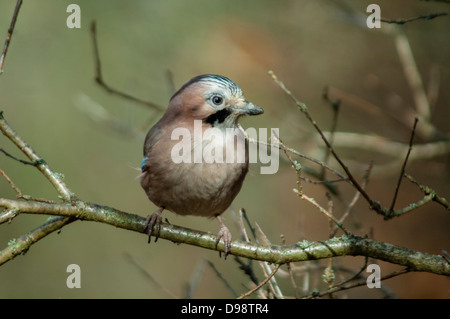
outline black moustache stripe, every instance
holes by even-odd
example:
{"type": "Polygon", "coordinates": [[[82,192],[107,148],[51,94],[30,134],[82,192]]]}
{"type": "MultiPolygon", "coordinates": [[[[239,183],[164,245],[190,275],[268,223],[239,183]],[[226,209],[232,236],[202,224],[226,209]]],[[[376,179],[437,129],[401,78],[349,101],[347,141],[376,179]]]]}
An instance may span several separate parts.
{"type": "Polygon", "coordinates": [[[227,117],[231,114],[231,111],[229,109],[225,108],[225,109],[220,110],[211,115],[204,119],[204,123],[205,123],[209,124],[213,126],[217,124],[223,123],[227,117]]]}

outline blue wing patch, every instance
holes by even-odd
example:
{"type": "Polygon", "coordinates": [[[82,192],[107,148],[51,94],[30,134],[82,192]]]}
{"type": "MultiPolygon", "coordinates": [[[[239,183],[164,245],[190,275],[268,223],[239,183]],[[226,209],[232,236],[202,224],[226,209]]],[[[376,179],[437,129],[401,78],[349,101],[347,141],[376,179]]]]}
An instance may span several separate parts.
{"type": "Polygon", "coordinates": [[[148,158],[149,157],[145,156],[142,161],[141,165],[141,169],[143,172],[146,165],[148,158]]]}

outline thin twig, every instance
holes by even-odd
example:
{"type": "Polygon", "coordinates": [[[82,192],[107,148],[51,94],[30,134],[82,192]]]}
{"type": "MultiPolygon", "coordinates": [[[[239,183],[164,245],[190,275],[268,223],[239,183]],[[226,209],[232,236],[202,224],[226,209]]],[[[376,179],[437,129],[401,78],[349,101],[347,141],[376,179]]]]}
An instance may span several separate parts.
{"type": "Polygon", "coordinates": [[[436,194],[436,191],[427,186],[424,185],[415,180],[411,175],[405,173],[404,176],[413,183],[417,185],[422,192],[427,196],[431,196],[431,199],[444,207],[448,210],[450,210],[450,202],[445,199],[445,198],[440,196],[436,194]]]}
{"type": "MultiPolygon", "coordinates": [[[[239,208],[239,229],[241,230],[242,238],[245,242],[249,243],[251,242],[247,233],[246,228],[244,224],[244,217],[246,222],[250,228],[254,239],[258,242],[254,228],[252,227],[244,208],[239,208]]],[[[235,260],[239,265],[239,269],[243,270],[244,274],[248,276],[255,285],[259,282],[256,276],[255,272],[253,268],[253,262],[250,258],[246,265],[239,257],[235,256],[235,260]]]]}
{"type": "MultiPolygon", "coordinates": [[[[269,282],[270,288],[276,298],[281,299],[279,298],[284,299],[284,296],[274,276],[269,282]]],[[[258,223],[256,222],[255,221],[255,225],[257,229],[260,234],[259,238],[261,238],[259,242],[263,244],[265,246],[271,246],[271,244],[268,238],[262,230],[258,223]]],[[[267,274],[271,269],[270,270],[270,265],[266,262],[260,262],[260,265],[265,276],[267,276],[267,274]]]]}
{"type": "Polygon", "coordinates": [[[133,96],[127,93],[125,93],[114,88],[105,83],[101,70],[101,64],[98,46],[97,40],[96,27],[96,22],[92,20],[91,25],[91,32],[93,44],[94,59],[95,65],[95,78],[96,82],[108,92],[122,97],[133,101],[152,108],[161,111],[165,109],[161,106],[152,102],[146,101],[139,98],[133,96]]]}
{"type": "Polygon", "coordinates": [[[64,182],[62,174],[57,173],[52,171],[47,163],[15,132],[7,122],[3,115],[3,111],[0,111],[0,131],[22,151],[31,161],[36,163],[36,168],[40,170],[42,174],[46,177],[55,188],[58,192],[61,197],[66,201],[73,201],[76,197],[64,182]]]}
{"type": "MultiPolygon", "coordinates": [[[[366,280],[360,282],[343,286],[336,286],[332,288],[322,292],[314,293],[310,295],[303,297],[305,299],[310,299],[324,296],[325,295],[332,293],[334,293],[353,288],[367,285],[367,284],[366,280]]],[[[380,278],[380,282],[403,274],[410,272],[411,271],[407,268],[403,268],[405,269],[398,270],[380,278]]]]}
{"type": "Polygon", "coordinates": [[[315,121],[312,118],[309,113],[305,104],[301,102],[293,95],[291,91],[287,89],[283,82],[280,81],[274,73],[273,71],[269,71],[269,73],[275,82],[295,103],[298,107],[301,112],[304,113],[307,118],[311,123],[319,134],[326,145],[336,160],[346,173],[348,178],[356,189],[360,192],[370,205],[371,208],[375,210],[375,211],[384,215],[384,211],[378,202],[373,201],[370,197],[365,191],[359,184],[353,176],[348,168],[342,161],[336,153],[326,137],[315,121]]]}
{"type": "Polygon", "coordinates": [[[40,159],[32,162],[28,161],[22,160],[10,154],[4,150],[5,149],[0,148],[0,152],[4,153],[6,156],[11,158],[23,164],[32,166],[36,166],[40,164],[44,164],[46,162],[42,160],[44,159],[40,159]]]}
{"type": "Polygon", "coordinates": [[[302,190],[301,179],[301,166],[295,161],[292,158],[288,153],[287,150],[282,142],[279,137],[275,134],[275,136],[286,155],[296,171],[296,173],[298,177],[297,184],[297,188],[292,190],[297,193],[299,197],[305,200],[306,200],[312,204],[316,207],[332,221],[346,234],[350,234],[349,233],[338,220],[325,209],[318,204],[314,199],[304,194],[302,190]]]}
{"type": "Polygon", "coordinates": [[[359,278],[363,271],[366,270],[368,263],[369,260],[367,256],[365,256],[364,260],[365,258],[364,264],[360,269],[359,271],[354,274],[354,275],[347,279],[335,285],[336,287],[343,286],[343,285],[356,279],[359,278]]]}
{"type": "Polygon", "coordinates": [[[253,260],[251,259],[249,259],[247,264],[244,263],[239,257],[235,256],[234,257],[235,261],[239,264],[239,269],[243,270],[244,272],[250,279],[255,285],[258,284],[259,281],[253,269],[253,260]]]}
{"type": "MultiPolygon", "coordinates": [[[[349,215],[352,209],[358,200],[360,196],[360,192],[356,191],[354,196],[350,203],[347,207],[344,213],[340,219],[338,221],[342,224],[349,215]]],[[[369,180],[369,177],[373,166],[373,162],[372,161],[369,165],[369,166],[364,175],[364,180],[361,186],[364,190],[365,189],[369,180]]],[[[338,231],[338,227],[335,225],[334,229],[330,237],[334,237],[338,231]]]]}
{"type": "Polygon", "coordinates": [[[391,24],[397,24],[402,25],[406,23],[418,20],[431,20],[438,17],[450,15],[450,12],[441,12],[439,13],[435,13],[413,17],[408,18],[404,19],[394,19],[396,20],[391,19],[381,18],[380,21],[383,22],[391,24]]]}
{"type": "Polygon", "coordinates": [[[323,162],[319,160],[304,154],[303,154],[296,150],[292,148],[285,145],[282,145],[278,143],[276,144],[267,143],[262,141],[258,141],[252,138],[248,138],[249,143],[259,144],[271,147],[276,147],[281,150],[286,149],[288,152],[305,159],[314,163],[320,166],[324,167],[335,175],[343,179],[347,179],[347,177],[338,171],[327,165],[323,162]]]}
{"type": "Polygon", "coordinates": [[[224,283],[228,290],[233,294],[234,298],[237,298],[238,296],[238,295],[228,282],[217,269],[214,264],[210,261],[208,260],[207,262],[208,264],[213,270],[219,279],[224,283]]]}
{"type": "Polygon", "coordinates": [[[263,281],[254,288],[238,297],[237,299],[243,299],[249,296],[258,290],[262,287],[275,275],[279,268],[280,268],[281,264],[278,264],[273,270],[270,275],[266,277],[263,281]]]}
{"type": "Polygon", "coordinates": [[[314,206],[319,209],[319,211],[323,213],[325,215],[339,227],[345,234],[350,235],[350,233],[334,216],[330,215],[330,213],[319,204],[317,202],[315,199],[304,194],[300,194],[297,189],[293,189],[294,192],[298,194],[301,198],[309,202],[314,206]]]}
{"type": "MultiPolygon", "coordinates": [[[[240,214],[244,219],[249,227],[253,237],[258,244],[258,240],[256,234],[255,228],[252,226],[245,209],[243,208],[240,209],[240,214]]],[[[248,242],[250,242],[249,239],[248,242]]],[[[248,236],[247,237],[248,239],[248,236]]]]}
{"type": "MultiPolygon", "coordinates": [[[[4,118],[3,111],[0,111],[0,131],[22,151],[32,162],[37,162],[36,167],[50,182],[58,192],[60,197],[66,202],[76,202],[77,198],[67,186],[62,179],[63,175],[52,171],[49,166],[11,127],[4,118]]],[[[54,231],[58,231],[64,226],[76,220],[73,216],[63,217],[58,216],[50,219],[45,223],[28,233],[15,240],[12,244],[7,247],[0,252],[0,265],[27,251],[33,244],[54,231]]],[[[22,204],[31,204],[32,207],[39,207],[39,205],[57,205],[49,201],[44,203],[34,202],[19,202],[22,204]]],[[[20,208],[16,213],[21,213],[20,208]]],[[[5,200],[1,198],[0,200],[5,200]]]]}
{"type": "Polygon", "coordinates": [[[18,0],[16,4],[16,5],[8,32],[7,36],[2,53],[0,57],[0,74],[4,73],[3,72],[3,66],[6,56],[11,40],[15,25],[19,12],[21,6],[23,1],[22,0],[18,0]]]}
{"type": "MultiPolygon", "coordinates": [[[[28,195],[23,194],[20,189],[16,186],[4,171],[0,169],[0,174],[3,175],[3,176],[17,194],[16,198],[17,197],[19,199],[23,199],[33,201],[48,203],[57,203],[55,202],[50,200],[34,198],[28,195]]],[[[0,223],[1,225],[1,221],[0,223]]]]}
{"type": "Polygon", "coordinates": [[[392,212],[396,201],[401,182],[402,181],[406,166],[410,153],[412,149],[413,142],[415,130],[418,120],[417,116],[414,122],[409,143],[409,148],[402,166],[399,178],[396,187],[394,195],[389,211],[392,212]]]}
{"type": "MultiPolygon", "coordinates": [[[[337,127],[337,123],[340,107],[341,101],[339,100],[331,100],[328,93],[328,87],[325,87],[323,95],[323,99],[329,103],[332,109],[333,113],[332,125],[330,130],[329,141],[330,139],[330,144],[333,145],[334,135],[335,132],[337,127]]],[[[327,164],[329,159],[330,154],[330,150],[328,149],[327,148],[323,162],[327,164]]],[[[326,172],[325,167],[322,167],[321,176],[323,180],[325,178],[325,174],[326,172]]]]}

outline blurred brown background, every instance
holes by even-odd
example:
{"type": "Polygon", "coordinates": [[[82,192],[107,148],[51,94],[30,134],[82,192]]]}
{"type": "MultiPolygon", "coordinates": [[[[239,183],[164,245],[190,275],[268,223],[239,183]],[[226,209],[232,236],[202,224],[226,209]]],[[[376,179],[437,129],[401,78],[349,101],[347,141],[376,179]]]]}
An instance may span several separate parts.
{"type": "MultiPolygon", "coordinates": [[[[307,105],[312,116],[325,131],[330,128],[332,116],[330,106],[321,98],[324,87],[333,87],[378,106],[383,112],[371,113],[343,101],[337,127],[339,131],[369,134],[404,143],[409,140],[410,128],[397,123],[384,114],[401,114],[404,109],[414,109],[414,102],[391,34],[364,26],[367,5],[375,1],[271,1],[267,0],[227,1],[75,1],[81,8],[82,29],[66,28],[68,1],[41,0],[23,3],[0,80],[0,108],[11,125],[56,171],[64,174],[66,183],[82,199],[146,216],[155,210],[140,187],[137,178],[145,132],[161,116],[136,103],[109,94],[96,84],[89,24],[92,19],[97,21],[98,39],[105,81],[112,86],[133,95],[165,106],[172,92],[167,73],[170,69],[176,88],[197,74],[216,73],[230,77],[244,90],[247,99],[263,107],[265,115],[241,121],[244,127],[279,128],[284,143],[308,155],[322,158],[322,145],[315,142],[316,133],[291,101],[266,73],[271,69],[307,105]],[[93,120],[91,112],[100,106],[107,111],[116,127],[93,120]],[[133,132],[143,126],[143,132],[133,132]]],[[[249,281],[232,258],[219,259],[218,253],[162,240],[148,246],[146,236],[91,222],[75,222],[36,244],[29,251],[0,267],[0,298],[171,298],[168,294],[143,275],[135,263],[139,264],[163,286],[181,298],[186,295],[186,287],[205,259],[210,260],[239,294],[249,290],[249,281]],[[81,265],[82,289],[68,289],[66,267],[73,263],[81,265]]],[[[294,196],[295,172],[283,159],[276,175],[261,175],[255,163],[232,207],[235,211],[244,206],[252,222],[257,222],[274,244],[281,244],[280,233],[289,245],[305,239],[311,241],[328,239],[329,221],[310,205],[294,196]]],[[[346,225],[359,236],[371,233],[375,239],[434,254],[441,254],[441,248],[450,251],[448,211],[434,202],[394,220],[382,221],[361,198],[346,225]]],[[[432,107],[432,122],[437,129],[448,134],[450,115],[450,15],[429,21],[421,20],[403,25],[425,87],[437,82],[438,96],[432,107]]],[[[410,273],[381,283],[400,298],[449,298],[449,278],[430,274],[410,273]]],[[[56,192],[37,170],[14,161],[0,154],[0,166],[26,195],[57,200],[56,192]]],[[[449,154],[410,163],[406,171],[444,197],[450,198],[449,154]]],[[[378,1],[384,18],[397,19],[450,10],[450,4],[407,0],[395,1],[378,1]]],[[[229,298],[234,297],[209,266],[205,266],[193,298],[229,298]]],[[[23,215],[0,227],[0,247],[45,221],[47,216],[23,215]]],[[[368,193],[386,206],[390,205],[399,171],[371,176],[368,193]]],[[[361,181],[364,171],[349,164],[359,160],[364,166],[373,158],[376,166],[390,161],[388,157],[347,148],[337,148],[361,181]]],[[[166,212],[165,217],[174,224],[217,233],[216,221],[195,217],[179,217],[166,212]]],[[[396,207],[402,207],[423,197],[416,186],[404,179],[396,207]]],[[[0,42],[5,38],[16,2],[3,0],[0,4],[0,42]]],[[[380,298],[381,292],[362,287],[337,295],[341,297],[380,298]]],[[[305,185],[304,191],[326,206],[325,189],[319,185],[305,185]]],[[[365,263],[362,257],[335,258],[334,264],[358,269],[365,263]]],[[[19,157],[24,157],[5,137],[0,136],[0,147],[19,157]]],[[[0,177],[0,197],[14,198],[15,194],[4,179],[0,177]]],[[[313,272],[309,288],[325,289],[320,272],[313,272]]],[[[239,234],[229,210],[223,216],[235,239],[239,234]]],[[[289,278],[278,278],[285,295],[294,295],[289,278]]],[[[348,203],[355,191],[346,184],[340,184],[340,191],[348,203]]],[[[380,262],[382,276],[400,267],[380,262]]],[[[347,206],[335,198],[335,214],[340,216],[347,206]]],[[[255,261],[254,268],[262,281],[260,268],[255,261]]],[[[416,143],[427,142],[417,137],[416,143]]]]}

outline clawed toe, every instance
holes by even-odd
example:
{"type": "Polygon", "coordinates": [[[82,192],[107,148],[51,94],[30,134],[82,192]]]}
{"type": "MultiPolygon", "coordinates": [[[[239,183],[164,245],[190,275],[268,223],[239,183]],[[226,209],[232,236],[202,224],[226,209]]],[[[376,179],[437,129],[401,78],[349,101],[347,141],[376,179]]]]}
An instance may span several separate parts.
{"type": "MultiPolygon", "coordinates": [[[[218,215],[218,219],[221,227],[217,235],[216,240],[215,248],[217,251],[218,244],[220,241],[220,239],[223,239],[224,245],[224,254],[225,254],[224,258],[226,259],[227,255],[230,253],[231,247],[231,239],[232,237],[230,232],[228,228],[224,225],[219,216],[218,215]]],[[[219,250],[219,255],[221,258],[221,253],[219,250]]]]}
{"type": "Polygon", "coordinates": [[[157,241],[159,237],[162,220],[162,213],[163,209],[161,208],[155,212],[147,217],[145,224],[145,227],[144,231],[148,229],[148,243],[152,242],[151,241],[151,238],[155,224],[157,229],[157,233],[155,237],[155,242],[157,241]]]}

